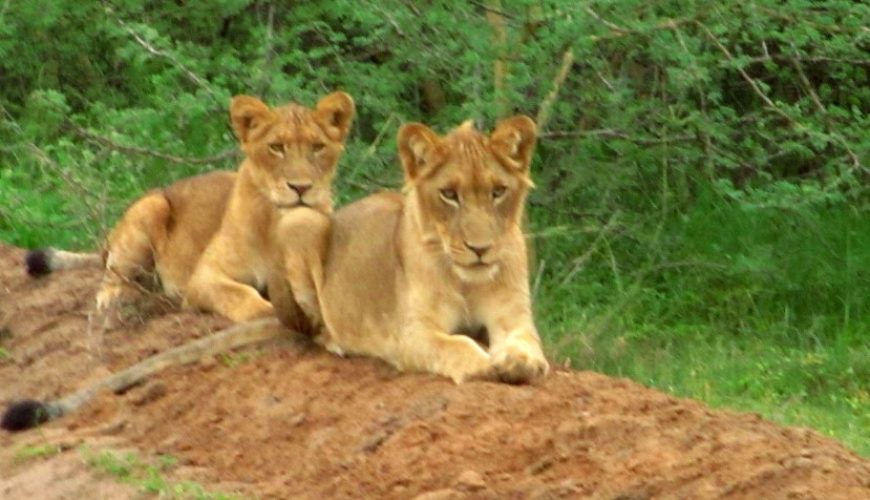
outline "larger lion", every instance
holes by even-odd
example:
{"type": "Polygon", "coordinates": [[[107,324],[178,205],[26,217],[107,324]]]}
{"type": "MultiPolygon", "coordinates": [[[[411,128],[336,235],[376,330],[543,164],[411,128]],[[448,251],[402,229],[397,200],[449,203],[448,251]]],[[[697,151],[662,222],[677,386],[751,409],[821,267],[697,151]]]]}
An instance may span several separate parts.
{"type": "MultiPolygon", "coordinates": [[[[305,249],[322,248],[322,259],[299,264],[295,251],[287,259],[287,269],[307,269],[312,277],[299,285],[298,272],[289,272],[287,279],[297,300],[312,302],[312,292],[320,306],[303,308],[320,314],[311,318],[322,327],[316,340],[332,352],[378,356],[402,370],[424,371],[444,375],[457,382],[495,374],[505,382],[526,382],[546,374],[548,367],[533,320],[529,292],[526,244],[521,228],[525,198],[532,183],[529,173],[536,136],[535,122],[523,115],[501,121],[490,135],[481,134],[469,121],[442,138],[423,124],[405,124],[398,133],[398,149],[405,176],[404,192],[375,194],[338,210],[332,218],[307,209],[292,213],[278,226],[277,244],[308,238],[305,249]],[[484,332],[486,347],[468,336],[484,332]]],[[[276,299],[275,304],[280,313],[293,303],[276,299]]]]}
{"type": "MultiPolygon", "coordinates": [[[[231,123],[246,157],[237,172],[216,172],[181,180],[166,188],[152,191],[133,203],[109,234],[104,255],[105,275],[96,299],[98,308],[106,308],[131,293],[144,273],[155,270],[165,293],[195,307],[220,313],[235,321],[273,315],[272,305],[260,293],[265,290],[273,259],[270,235],[275,221],[288,211],[304,206],[326,215],[332,211],[331,185],[355,112],[353,99],[344,92],[335,92],[321,99],[313,109],[294,103],[272,108],[251,96],[235,96],[230,107],[231,123]]],[[[27,258],[31,275],[96,261],[98,256],[50,250],[33,252],[27,258]]]]}

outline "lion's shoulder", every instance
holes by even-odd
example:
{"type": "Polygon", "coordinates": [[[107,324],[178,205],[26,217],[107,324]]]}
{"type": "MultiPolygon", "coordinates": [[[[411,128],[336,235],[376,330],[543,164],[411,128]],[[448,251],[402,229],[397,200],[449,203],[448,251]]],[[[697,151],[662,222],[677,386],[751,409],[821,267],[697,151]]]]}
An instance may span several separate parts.
{"type": "Polygon", "coordinates": [[[379,254],[383,252],[389,253],[394,241],[398,222],[400,218],[404,204],[401,194],[392,192],[384,192],[371,195],[341,208],[335,213],[332,224],[330,248],[337,251],[348,250],[354,253],[379,254]]]}
{"type": "Polygon", "coordinates": [[[376,193],[356,201],[345,206],[336,212],[336,223],[341,224],[356,224],[370,219],[387,218],[392,218],[398,216],[404,205],[404,200],[401,194],[396,192],[385,191],[376,193]]]}

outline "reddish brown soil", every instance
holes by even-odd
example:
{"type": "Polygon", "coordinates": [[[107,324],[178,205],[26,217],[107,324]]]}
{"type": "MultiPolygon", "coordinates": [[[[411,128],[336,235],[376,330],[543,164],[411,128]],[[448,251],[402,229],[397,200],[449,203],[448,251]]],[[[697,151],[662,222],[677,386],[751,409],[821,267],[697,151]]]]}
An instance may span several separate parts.
{"type": "MultiPolygon", "coordinates": [[[[171,369],[122,395],[104,394],[81,411],[34,431],[17,434],[0,433],[0,498],[132,498],[141,493],[86,465],[80,447],[137,450],[144,459],[170,453],[180,464],[167,474],[170,481],[193,480],[213,489],[266,498],[678,498],[870,498],[870,463],[834,441],[807,429],[781,427],[753,415],[711,410],[698,402],[675,398],[628,381],[588,372],[557,371],[540,385],[519,387],[481,382],[458,386],[434,376],[399,374],[381,362],[367,359],[340,359],[298,341],[285,340],[234,354],[230,361],[210,359],[194,366],[171,369]],[[52,456],[21,460],[20,449],[39,443],[60,444],[65,451],[52,456]]],[[[68,392],[159,351],[226,326],[222,319],[155,304],[128,312],[125,320],[88,320],[100,273],[97,269],[67,271],[34,281],[23,274],[21,250],[0,245],[0,329],[6,331],[0,343],[13,357],[0,361],[0,405],[22,397],[52,398],[68,392]]]]}

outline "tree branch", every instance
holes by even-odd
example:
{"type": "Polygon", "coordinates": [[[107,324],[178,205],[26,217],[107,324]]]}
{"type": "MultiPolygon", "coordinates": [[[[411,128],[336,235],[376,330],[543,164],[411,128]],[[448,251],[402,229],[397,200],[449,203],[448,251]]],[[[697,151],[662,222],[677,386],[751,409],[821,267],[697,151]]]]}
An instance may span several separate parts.
{"type": "Polygon", "coordinates": [[[263,96],[267,95],[271,86],[272,79],[269,75],[274,57],[273,39],[274,27],[274,4],[270,2],[268,6],[266,25],[266,31],[263,43],[264,49],[262,71],[258,78],[259,82],[256,86],[259,95],[263,96]]]}
{"type": "Polygon", "coordinates": [[[508,70],[508,65],[505,57],[505,53],[507,46],[507,30],[505,18],[498,13],[501,9],[501,0],[486,0],[491,9],[486,11],[486,18],[493,31],[493,42],[496,47],[498,54],[493,63],[493,69],[494,87],[498,108],[498,117],[505,117],[509,112],[510,108],[510,104],[506,94],[506,89],[508,70]]]}

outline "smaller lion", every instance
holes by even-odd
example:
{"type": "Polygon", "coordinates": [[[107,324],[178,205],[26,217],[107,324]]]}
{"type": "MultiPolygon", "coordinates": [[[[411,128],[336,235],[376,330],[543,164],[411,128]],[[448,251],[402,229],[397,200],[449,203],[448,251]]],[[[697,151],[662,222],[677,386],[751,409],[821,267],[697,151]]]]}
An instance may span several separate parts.
{"type": "MultiPolygon", "coordinates": [[[[244,95],[233,97],[230,107],[231,123],[246,157],[237,172],[218,171],[178,181],[166,188],[151,191],[132,204],[109,234],[102,257],[105,273],[96,301],[98,309],[105,309],[137,290],[139,278],[154,270],[167,296],[183,299],[187,305],[221,314],[236,322],[274,315],[273,306],[262,295],[273,267],[271,233],[274,223],[285,213],[303,207],[328,215],[332,210],[332,183],[355,113],[354,100],[345,92],[334,92],[321,99],[313,109],[293,103],[271,108],[257,98],[244,95]]],[[[27,258],[28,272],[33,275],[100,262],[100,256],[47,249],[30,252],[27,258]]]]}
{"type": "MultiPolygon", "coordinates": [[[[337,210],[333,217],[310,210],[297,210],[277,225],[275,239],[277,245],[306,238],[305,252],[320,248],[322,255],[299,264],[297,250],[285,256],[286,280],[270,283],[270,292],[288,286],[318,331],[315,340],[332,352],[375,356],[403,370],[422,371],[446,376],[458,383],[473,378],[496,378],[513,383],[531,382],[549,372],[533,320],[528,279],[527,248],[521,227],[527,192],[533,184],[529,175],[537,129],[530,117],[518,116],[501,121],[488,136],[476,130],[470,120],[442,138],[422,123],[405,124],[398,133],[398,151],[406,178],[403,193],[377,193],[337,210]],[[486,347],[471,338],[483,331],[486,347]]],[[[293,317],[294,302],[272,298],[280,317],[293,317]]]]}

